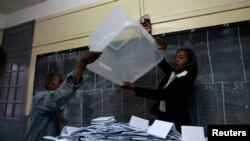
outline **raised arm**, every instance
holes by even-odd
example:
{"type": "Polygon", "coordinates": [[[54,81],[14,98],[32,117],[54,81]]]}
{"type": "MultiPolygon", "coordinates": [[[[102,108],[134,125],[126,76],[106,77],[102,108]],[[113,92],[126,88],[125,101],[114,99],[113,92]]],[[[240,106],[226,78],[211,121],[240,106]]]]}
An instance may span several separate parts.
{"type": "Polygon", "coordinates": [[[87,65],[94,62],[97,58],[98,59],[101,54],[102,53],[96,52],[88,52],[82,57],[81,57],[74,68],[73,72],[67,75],[66,79],[64,81],[60,86],[60,87],[53,91],[50,91],[50,94],[46,94],[42,103],[38,102],[40,101],[35,102],[37,106],[39,106],[42,113],[53,112],[59,110],[59,108],[65,105],[74,95],[78,87],[80,87],[82,81],[82,77],[83,73],[86,68],[87,65]]]}
{"type": "Polygon", "coordinates": [[[87,65],[88,64],[93,63],[96,59],[100,57],[101,53],[99,52],[89,52],[91,51],[87,52],[84,56],[82,56],[74,68],[74,84],[77,84],[81,82],[82,76],[85,69],[87,65]]]}
{"type": "Polygon", "coordinates": [[[130,90],[134,90],[136,95],[139,96],[146,98],[157,100],[160,100],[164,98],[164,95],[162,95],[163,90],[157,89],[152,89],[146,88],[135,86],[135,84],[129,82],[125,82],[121,85],[120,86],[121,88],[130,90]]]}
{"type": "MultiPolygon", "coordinates": [[[[159,36],[155,36],[154,38],[156,43],[157,44],[159,49],[162,50],[166,51],[167,46],[165,40],[164,41],[163,37],[159,36]]],[[[158,65],[162,70],[165,74],[167,74],[172,71],[172,69],[168,62],[166,62],[165,57],[158,65]]]]}
{"type": "Polygon", "coordinates": [[[161,68],[161,69],[166,75],[170,75],[171,71],[172,73],[172,68],[168,62],[164,59],[157,65],[161,68]]]}

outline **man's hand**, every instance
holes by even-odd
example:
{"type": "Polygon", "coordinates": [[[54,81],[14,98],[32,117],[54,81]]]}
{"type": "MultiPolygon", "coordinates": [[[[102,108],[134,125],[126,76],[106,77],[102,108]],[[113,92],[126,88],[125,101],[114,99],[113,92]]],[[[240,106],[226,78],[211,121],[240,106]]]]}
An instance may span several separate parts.
{"type": "Polygon", "coordinates": [[[100,52],[89,51],[86,53],[85,54],[81,59],[81,61],[85,64],[89,64],[94,62],[99,58],[102,53],[100,52]]]}
{"type": "Polygon", "coordinates": [[[123,84],[119,86],[122,88],[131,90],[135,88],[135,85],[129,82],[123,82],[123,84]]]}
{"type": "Polygon", "coordinates": [[[85,53],[80,59],[76,65],[74,69],[74,84],[78,84],[81,80],[82,79],[82,75],[87,65],[94,62],[99,58],[102,53],[100,52],[89,51],[85,53]]]}

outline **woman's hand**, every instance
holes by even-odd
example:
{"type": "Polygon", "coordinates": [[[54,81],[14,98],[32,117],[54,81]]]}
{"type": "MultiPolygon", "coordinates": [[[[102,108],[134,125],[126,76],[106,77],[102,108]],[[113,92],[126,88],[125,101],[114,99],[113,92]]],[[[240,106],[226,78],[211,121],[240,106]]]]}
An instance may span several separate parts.
{"type": "Polygon", "coordinates": [[[154,39],[155,39],[157,44],[158,44],[159,49],[164,49],[164,51],[167,47],[165,42],[163,38],[158,36],[154,37],[154,39]]]}
{"type": "Polygon", "coordinates": [[[135,88],[135,85],[129,82],[123,82],[123,84],[119,86],[122,88],[131,90],[135,88]]]}

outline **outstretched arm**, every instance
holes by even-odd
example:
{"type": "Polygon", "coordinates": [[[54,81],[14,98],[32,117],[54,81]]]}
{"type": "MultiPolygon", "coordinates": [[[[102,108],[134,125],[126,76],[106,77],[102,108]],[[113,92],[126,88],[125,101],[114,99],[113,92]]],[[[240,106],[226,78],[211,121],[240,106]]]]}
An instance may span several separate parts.
{"type": "MultiPolygon", "coordinates": [[[[172,69],[168,62],[166,62],[165,57],[158,65],[167,76],[168,74],[168,73],[172,71],[172,69]]],[[[157,44],[159,49],[162,50],[166,51],[167,46],[165,41],[164,41],[163,37],[159,36],[155,36],[154,38],[157,44]]]]}
{"type": "Polygon", "coordinates": [[[164,98],[164,95],[161,94],[163,90],[155,89],[150,89],[141,87],[135,86],[135,84],[129,82],[125,82],[121,85],[120,86],[121,88],[130,90],[134,90],[136,95],[139,96],[146,98],[157,100],[160,100],[164,98]]]}
{"type": "Polygon", "coordinates": [[[157,65],[161,68],[161,69],[166,75],[170,75],[171,71],[172,73],[172,68],[168,62],[164,59],[157,65]]]}
{"type": "Polygon", "coordinates": [[[86,68],[87,65],[94,62],[94,61],[100,57],[101,53],[99,52],[92,52],[91,51],[87,52],[84,56],[82,56],[76,65],[74,69],[74,84],[77,84],[81,82],[82,77],[83,73],[86,68]]]}
{"type": "Polygon", "coordinates": [[[74,94],[79,86],[82,84],[82,77],[83,73],[86,68],[87,65],[94,62],[94,61],[100,57],[101,53],[97,52],[88,52],[81,57],[74,68],[73,72],[67,75],[66,79],[60,86],[60,87],[53,91],[52,90],[50,94],[47,94],[42,103],[37,102],[37,104],[36,105],[40,107],[41,113],[44,113],[58,111],[58,109],[66,104],[74,95],[74,94]]]}

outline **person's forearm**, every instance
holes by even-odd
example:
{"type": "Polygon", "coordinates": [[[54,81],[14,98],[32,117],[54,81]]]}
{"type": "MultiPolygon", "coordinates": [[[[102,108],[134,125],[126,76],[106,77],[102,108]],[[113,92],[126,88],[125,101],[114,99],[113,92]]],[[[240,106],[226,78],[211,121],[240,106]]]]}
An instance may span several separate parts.
{"type": "Polygon", "coordinates": [[[164,90],[154,89],[140,87],[136,86],[134,89],[136,96],[139,96],[145,98],[156,100],[162,100],[164,97],[164,95],[162,94],[164,90]]]}
{"type": "Polygon", "coordinates": [[[82,58],[81,61],[80,59],[74,69],[74,84],[77,84],[81,82],[83,73],[86,68],[87,65],[86,60],[85,62],[82,58]]]}
{"type": "Polygon", "coordinates": [[[74,69],[74,84],[78,84],[81,81],[83,73],[87,65],[94,62],[94,61],[100,57],[101,53],[99,52],[88,52],[83,55],[85,56],[82,56],[76,65],[74,69]]]}
{"type": "Polygon", "coordinates": [[[165,74],[171,73],[172,69],[169,63],[164,59],[158,64],[158,65],[165,74]]]}

